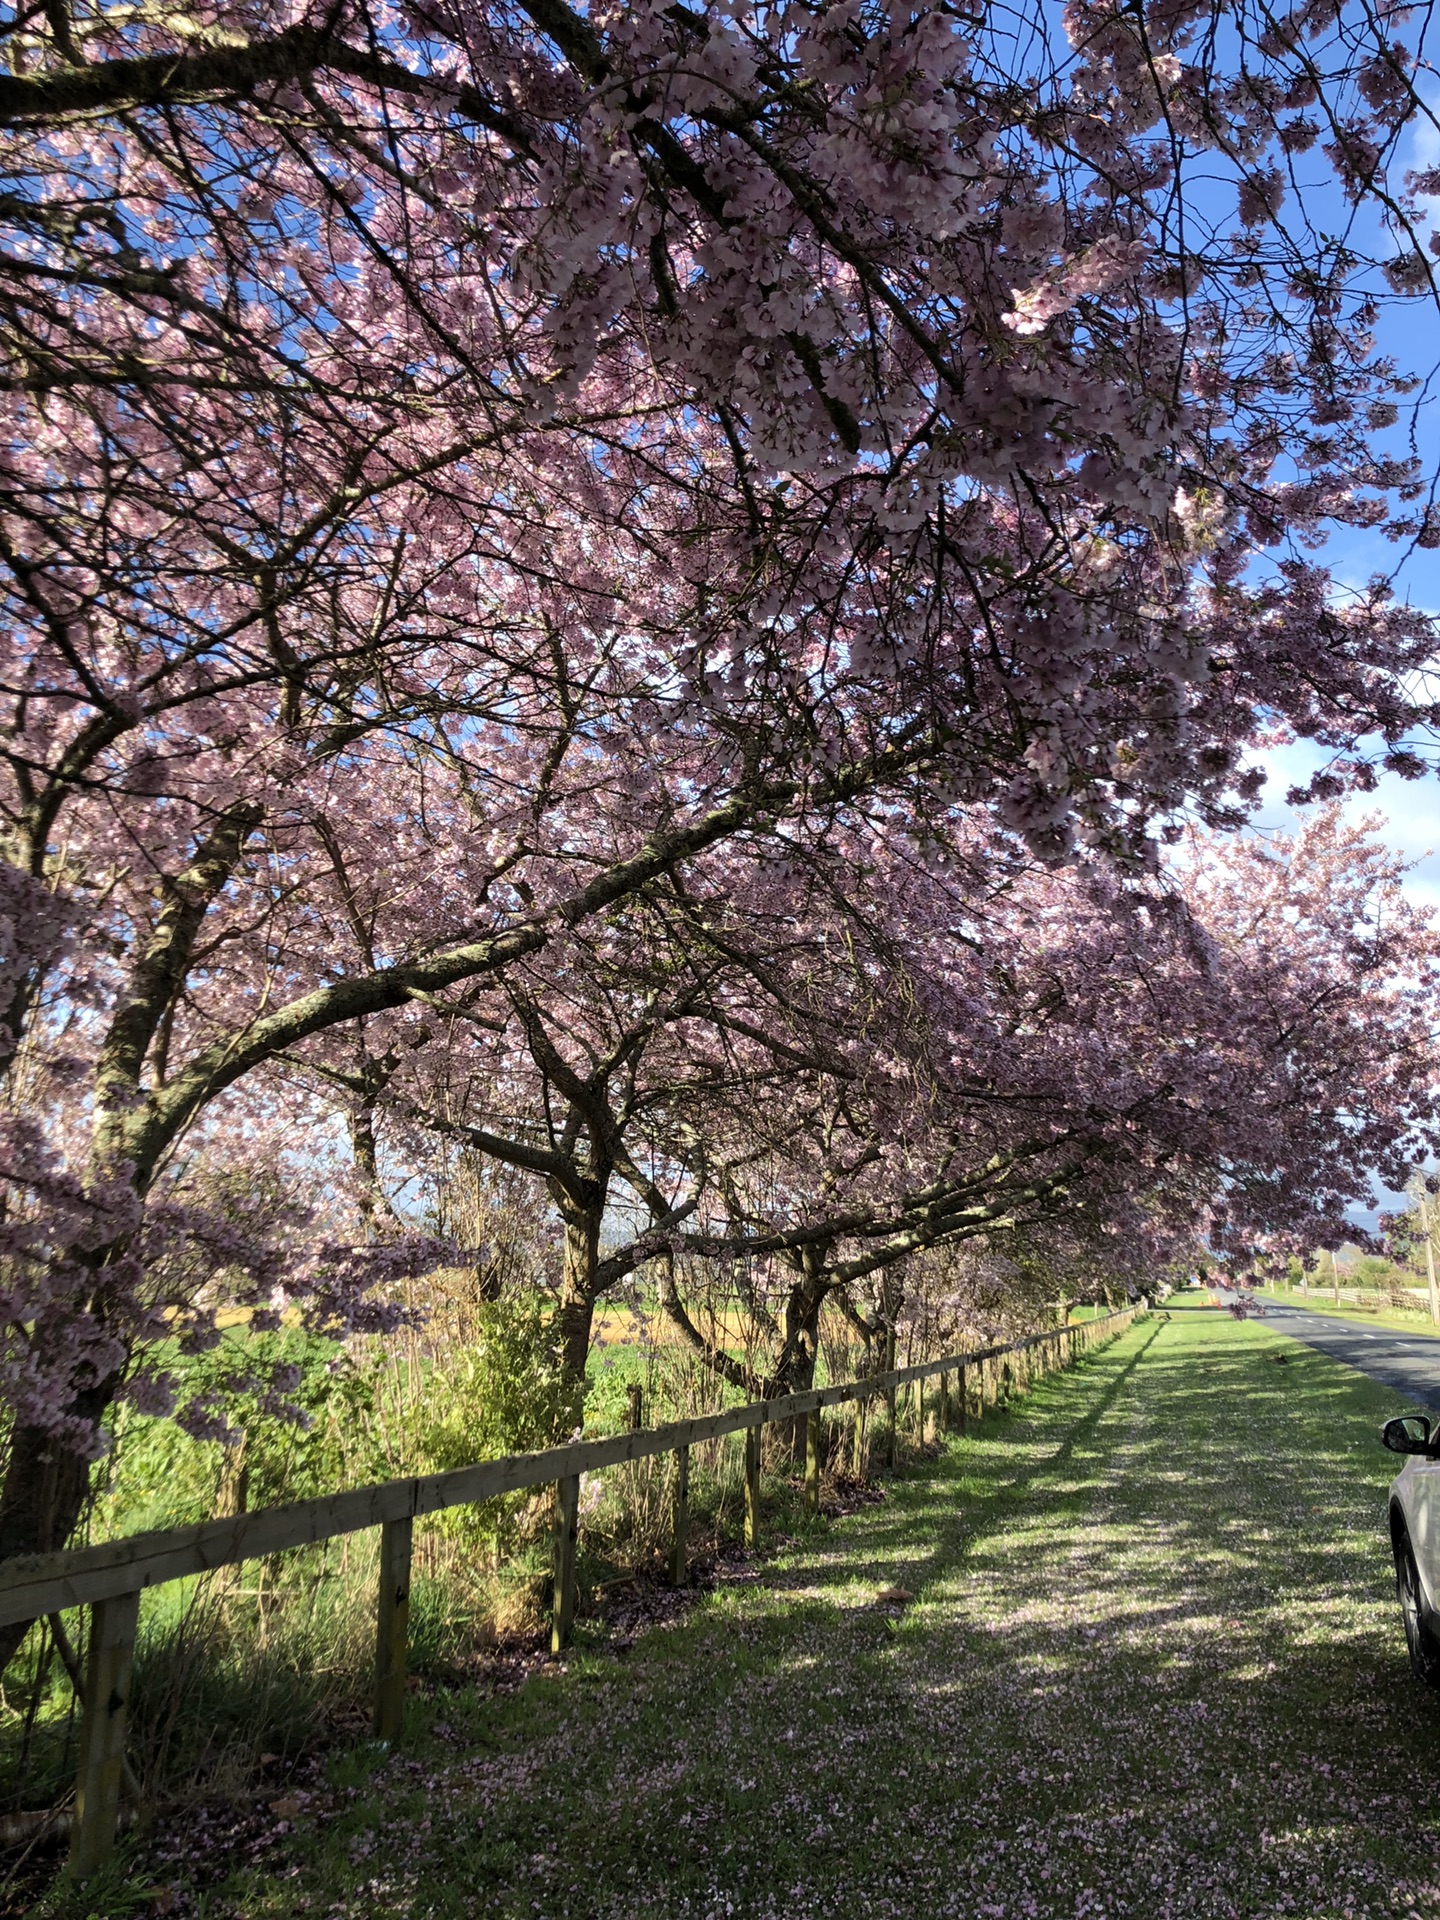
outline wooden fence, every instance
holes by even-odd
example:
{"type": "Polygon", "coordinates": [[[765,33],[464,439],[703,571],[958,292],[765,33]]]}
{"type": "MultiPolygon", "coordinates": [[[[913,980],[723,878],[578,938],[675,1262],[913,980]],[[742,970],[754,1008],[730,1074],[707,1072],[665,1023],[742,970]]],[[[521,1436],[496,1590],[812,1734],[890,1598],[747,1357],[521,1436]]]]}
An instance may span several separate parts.
{"type": "Polygon", "coordinates": [[[568,1645],[573,1627],[580,1476],[641,1457],[677,1454],[670,1576],[676,1585],[685,1582],[690,1448],[732,1433],[745,1433],[745,1538],[754,1546],[760,1528],[760,1435],[765,1424],[807,1421],[806,1502],[818,1506],[821,1452],[820,1410],[885,1396],[892,1465],[898,1390],[913,1383],[919,1392],[923,1432],[924,1382],[939,1377],[941,1429],[951,1425],[950,1378],[955,1377],[954,1413],[962,1432],[972,1397],[981,1409],[996,1399],[1005,1372],[1020,1382],[1071,1364],[1077,1355],[1127,1328],[1143,1307],[1130,1308],[1017,1341],[683,1421],[501,1458],[434,1475],[415,1477],[178,1528],[0,1563],[0,1624],[46,1618],[83,1605],[91,1611],[82,1693],[79,1764],[71,1832],[70,1870],[85,1876],[108,1857],[116,1830],[125,1760],[125,1722],[141,1592],[155,1586],[377,1526],[381,1529],[373,1724],[377,1739],[398,1738],[403,1723],[413,1522],[428,1514],[550,1484],[555,1487],[552,1647],[557,1654],[568,1645]]]}

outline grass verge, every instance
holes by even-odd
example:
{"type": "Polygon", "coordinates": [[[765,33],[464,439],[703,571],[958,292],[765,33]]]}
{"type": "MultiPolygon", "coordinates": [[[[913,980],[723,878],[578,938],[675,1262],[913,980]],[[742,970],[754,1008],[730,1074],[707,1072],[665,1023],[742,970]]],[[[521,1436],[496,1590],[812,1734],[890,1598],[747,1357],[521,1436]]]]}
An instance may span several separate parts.
{"type": "Polygon", "coordinates": [[[964,1916],[964,1920],[1215,1920],[1293,1914],[1308,1920],[1440,1920],[1440,1807],[1432,1786],[1440,1700],[1413,1685],[1404,1661],[1382,1526],[1390,1463],[1374,1439],[1397,1396],[1273,1330],[1197,1307],[1149,1323],[895,1483],[884,1505],[783,1542],[672,1628],[649,1634],[624,1658],[596,1643],[501,1702],[460,1691],[415,1704],[406,1747],[392,1755],[357,1746],[294,1796],[222,1833],[222,1815],[131,1845],[104,1882],[51,1904],[57,1917],[134,1911],[269,1920],[295,1915],[574,1920],[809,1920],[809,1916],[964,1916]],[[892,1583],[917,1596],[909,1606],[876,1604],[892,1583]]]}

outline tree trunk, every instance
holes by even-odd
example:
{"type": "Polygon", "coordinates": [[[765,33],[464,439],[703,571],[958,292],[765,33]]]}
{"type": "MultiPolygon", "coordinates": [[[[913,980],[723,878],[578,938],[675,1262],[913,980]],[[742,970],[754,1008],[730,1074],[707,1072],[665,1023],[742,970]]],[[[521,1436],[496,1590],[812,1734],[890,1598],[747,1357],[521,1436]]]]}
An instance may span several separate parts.
{"type": "Polygon", "coordinates": [[[763,1396],[766,1384],[759,1380],[742,1364],[722,1349],[712,1345],[694,1324],[680,1297],[675,1283],[673,1257],[667,1253],[657,1260],[658,1295],[661,1308],[689,1346],[709,1369],[751,1398],[763,1396]]]}
{"type": "Polygon", "coordinates": [[[347,1118],[353,1156],[360,1181],[358,1203],[367,1232],[374,1233],[381,1224],[392,1228],[397,1224],[395,1214],[380,1180],[373,1106],[367,1102],[355,1107],[347,1118]]]}
{"type": "MultiPolygon", "coordinates": [[[[784,1339],[774,1378],[775,1394],[806,1392],[813,1387],[818,1349],[818,1323],[825,1294],[824,1255],[821,1249],[804,1250],[801,1276],[790,1289],[785,1312],[784,1339]]],[[[802,1415],[793,1422],[792,1455],[797,1469],[803,1471],[806,1465],[807,1419],[802,1415]]]]}
{"type": "MultiPolygon", "coordinates": [[[[71,1450],[44,1429],[34,1425],[20,1425],[13,1431],[3,1491],[0,1495],[0,1562],[19,1556],[50,1552],[66,1546],[82,1513],[89,1491],[91,1457],[71,1450]]],[[[66,1411],[87,1422],[100,1420],[111,1403],[123,1377],[118,1370],[104,1380],[76,1394],[66,1411]]],[[[33,1622],[18,1622],[0,1627],[0,1674],[8,1667],[33,1622]]]]}
{"type": "Polygon", "coordinates": [[[592,1334],[599,1250],[599,1236],[603,1205],[582,1207],[566,1196],[561,1201],[564,1230],[564,1252],[560,1303],[556,1317],[562,1375],[581,1400],[583,1396],[592,1334]]]}

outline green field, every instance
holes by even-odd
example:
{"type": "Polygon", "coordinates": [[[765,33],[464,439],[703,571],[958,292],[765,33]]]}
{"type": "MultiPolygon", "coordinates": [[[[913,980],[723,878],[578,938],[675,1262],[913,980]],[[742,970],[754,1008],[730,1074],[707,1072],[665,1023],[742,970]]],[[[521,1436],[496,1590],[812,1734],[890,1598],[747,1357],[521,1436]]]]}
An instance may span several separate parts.
{"type": "Polygon", "coordinates": [[[1440,1703],[1408,1676],[1383,1529],[1385,1489],[1394,1464],[1374,1437],[1397,1397],[1259,1324],[1195,1306],[1150,1321],[891,1486],[887,1502],[783,1543],[672,1626],[619,1650],[597,1632],[555,1673],[502,1700],[456,1692],[415,1700],[407,1747],[392,1756],[361,1748],[334,1757],[307,1793],[240,1819],[186,1819],[57,1913],[156,1911],[222,1916],[440,1916],[800,1920],[807,1916],[963,1916],[963,1920],[1169,1920],[1293,1914],[1307,1920],[1440,1919],[1440,1798],[1434,1790],[1440,1703]],[[874,1604],[892,1582],[917,1594],[912,1605],[874,1604]]]}

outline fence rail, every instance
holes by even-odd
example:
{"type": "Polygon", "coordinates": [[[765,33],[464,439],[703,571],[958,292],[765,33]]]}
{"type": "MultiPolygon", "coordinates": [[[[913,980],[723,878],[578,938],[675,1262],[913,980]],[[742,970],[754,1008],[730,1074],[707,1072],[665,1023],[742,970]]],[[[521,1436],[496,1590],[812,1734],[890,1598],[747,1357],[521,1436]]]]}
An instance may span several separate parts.
{"type": "Polygon", "coordinates": [[[956,1376],[956,1407],[963,1428],[969,1399],[967,1376],[980,1381],[979,1400],[984,1405],[998,1364],[1018,1356],[1050,1372],[1127,1327],[1144,1307],[1132,1307],[1011,1342],[692,1419],[490,1460],[440,1474],[402,1479],[259,1511],[84,1547],[0,1562],[0,1624],[32,1621],[88,1604],[91,1613],[70,1866],[82,1876],[104,1861],[113,1843],[124,1767],[124,1731],[140,1594],[155,1586],[378,1526],[381,1532],[373,1725],[378,1738],[395,1739],[403,1722],[412,1533],[415,1518],[550,1484],[556,1488],[552,1644],[557,1653],[569,1643],[574,1616],[579,1483],[581,1475],[640,1458],[674,1452],[678,1457],[670,1573],[677,1586],[685,1580],[690,1448],[738,1432],[745,1432],[745,1534],[752,1546],[759,1533],[760,1434],[765,1425],[807,1420],[806,1489],[808,1503],[818,1505],[821,1449],[819,1415],[823,1408],[885,1396],[893,1448],[897,1391],[939,1377],[944,1426],[951,1374],[956,1376]]]}

